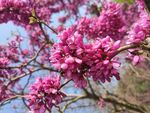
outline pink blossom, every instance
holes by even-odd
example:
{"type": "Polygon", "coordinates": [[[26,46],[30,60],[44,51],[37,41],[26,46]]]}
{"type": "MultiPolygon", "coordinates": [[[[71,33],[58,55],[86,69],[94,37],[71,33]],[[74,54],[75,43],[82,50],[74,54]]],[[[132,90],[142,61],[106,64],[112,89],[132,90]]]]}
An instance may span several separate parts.
{"type": "Polygon", "coordinates": [[[54,105],[59,104],[62,100],[63,97],[65,97],[65,94],[60,91],[60,77],[57,77],[55,76],[53,77],[37,78],[35,82],[35,83],[30,86],[30,91],[28,95],[26,97],[29,101],[29,107],[36,113],[44,113],[47,108],[47,110],[51,110],[51,109],[54,105]],[[46,106],[48,107],[45,107],[46,106]]]}
{"type": "Polygon", "coordinates": [[[105,101],[103,100],[105,99],[100,98],[98,102],[99,103],[97,103],[100,108],[104,108],[106,105],[105,101]]]}
{"type": "Polygon", "coordinates": [[[79,21],[78,26],[78,31],[81,33],[85,33],[89,36],[87,38],[91,39],[96,38],[98,37],[103,38],[107,36],[109,36],[113,39],[115,40],[122,39],[125,34],[126,30],[125,27],[126,25],[124,17],[122,11],[123,13],[122,7],[121,5],[109,2],[103,6],[102,12],[101,12],[99,17],[91,18],[87,18],[85,17],[79,21]]]}
{"type": "Polygon", "coordinates": [[[140,58],[137,54],[136,56],[133,57],[133,62],[132,60],[133,65],[135,65],[139,62],[140,58]]]}
{"type": "Polygon", "coordinates": [[[140,43],[146,39],[150,34],[150,19],[148,14],[145,10],[141,9],[140,12],[139,18],[131,27],[131,29],[128,33],[128,37],[127,44],[135,43],[136,44],[140,43]]]}
{"type": "MultiPolygon", "coordinates": [[[[50,60],[54,67],[55,68],[61,71],[62,71],[62,76],[63,76],[74,81],[76,86],[79,87],[85,87],[87,83],[86,82],[86,77],[92,77],[94,81],[99,81],[104,82],[106,81],[111,82],[111,77],[115,76],[119,81],[119,74],[114,66],[115,65],[119,66],[121,64],[116,60],[111,59],[111,57],[120,46],[120,40],[116,41],[114,41],[108,36],[102,39],[98,38],[96,38],[91,42],[85,43],[84,40],[84,34],[80,32],[77,25],[76,24],[62,32],[58,37],[62,40],[58,43],[54,44],[51,54],[50,60]]],[[[82,18],[81,21],[83,21],[82,18]]]]}

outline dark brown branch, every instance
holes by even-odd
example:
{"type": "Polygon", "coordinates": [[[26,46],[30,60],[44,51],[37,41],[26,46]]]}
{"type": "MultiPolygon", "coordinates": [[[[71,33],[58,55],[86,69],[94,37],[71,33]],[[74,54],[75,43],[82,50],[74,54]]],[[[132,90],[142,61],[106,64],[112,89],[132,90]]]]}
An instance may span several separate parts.
{"type": "Polygon", "coordinates": [[[58,35],[58,32],[54,29],[48,25],[44,22],[42,21],[39,22],[41,23],[47,27],[57,35],[58,35]]]}
{"type": "Polygon", "coordinates": [[[104,101],[109,103],[118,105],[119,106],[124,107],[133,111],[135,111],[141,113],[147,113],[146,109],[142,106],[129,103],[125,101],[120,101],[120,99],[115,98],[108,94],[104,96],[106,97],[98,96],[97,95],[95,96],[89,92],[85,89],[84,90],[87,96],[87,98],[91,99],[95,99],[93,100],[98,101],[100,97],[101,98],[105,100],[104,101]]]}

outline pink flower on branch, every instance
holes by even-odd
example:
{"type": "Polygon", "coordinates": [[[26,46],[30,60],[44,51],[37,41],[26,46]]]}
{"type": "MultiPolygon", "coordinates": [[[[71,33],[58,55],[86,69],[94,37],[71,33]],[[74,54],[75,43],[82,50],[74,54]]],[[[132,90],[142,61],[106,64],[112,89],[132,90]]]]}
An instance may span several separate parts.
{"type": "Polygon", "coordinates": [[[95,39],[90,42],[84,42],[84,40],[88,40],[88,37],[87,39],[83,38],[85,37],[84,33],[80,33],[82,29],[78,29],[80,25],[75,24],[70,28],[67,29],[61,33],[58,37],[62,40],[58,43],[54,44],[53,48],[51,52],[51,56],[50,58],[51,62],[55,68],[61,71],[62,71],[62,76],[63,76],[74,81],[77,87],[85,87],[87,83],[86,81],[86,77],[92,77],[95,81],[99,81],[103,82],[107,81],[111,82],[111,77],[115,76],[118,80],[119,78],[120,80],[118,70],[113,66],[117,64],[121,64],[116,60],[111,59],[111,57],[120,46],[121,41],[119,40],[115,42],[108,36],[102,39],[98,38],[95,39]]]}
{"type": "Polygon", "coordinates": [[[62,102],[63,97],[65,97],[65,94],[64,93],[60,91],[61,86],[60,81],[60,77],[56,76],[52,77],[38,78],[37,77],[35,83],[33,83],[30,87],[30,91],[28,95],[25,97],[28,99],[29,103],[29,107],[36,113],[44,113],[46,110],[51,111],[51,108],[56,105],[62,102]]]}

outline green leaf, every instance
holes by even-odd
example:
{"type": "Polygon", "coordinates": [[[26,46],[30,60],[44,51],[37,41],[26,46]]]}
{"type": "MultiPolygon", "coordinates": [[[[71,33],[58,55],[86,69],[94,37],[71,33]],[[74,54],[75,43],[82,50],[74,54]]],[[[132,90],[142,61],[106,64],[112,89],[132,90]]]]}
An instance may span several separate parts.
{"type": "Polygon", "coordinates": [[[33,17],[29,17],[29,24],[32,24],[37,22],[37,19],[33,17]]]}
{"type": "Polygon", "coordinates": [[[34,8],[32,11],[32,16],[35,17],[36,17],[36,14],[34,8]]]}
{"type": "Polygon", "coordinates": [[[134,0],[114,0],[115,2],[120,3],[125,3],[132,4],[136,1],[134,0]]]}
{"type": "Polygon", "coordinates": [[[36,13],[34,9],[33,9],[31,13],[32,15],[33,16],[29,17],[29,24],[32,24],[38,22],[38,18],[36,17],[36,13]]]}

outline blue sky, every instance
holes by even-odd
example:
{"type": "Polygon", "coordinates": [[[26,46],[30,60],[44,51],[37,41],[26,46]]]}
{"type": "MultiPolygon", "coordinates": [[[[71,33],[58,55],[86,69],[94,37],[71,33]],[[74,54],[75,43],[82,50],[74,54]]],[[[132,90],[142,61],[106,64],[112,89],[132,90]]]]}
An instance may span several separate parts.
{"type": "Polygon", "coordinates": [[[8,41],[8,39],[12,39],[13,37],[12,36],[14,33],[21,32],[21,34],[25,35],[24,29],[21,27],[15,25],[11,22],[6,23],[0,24],[0,44],[6,44],[8,41]]]}

